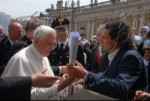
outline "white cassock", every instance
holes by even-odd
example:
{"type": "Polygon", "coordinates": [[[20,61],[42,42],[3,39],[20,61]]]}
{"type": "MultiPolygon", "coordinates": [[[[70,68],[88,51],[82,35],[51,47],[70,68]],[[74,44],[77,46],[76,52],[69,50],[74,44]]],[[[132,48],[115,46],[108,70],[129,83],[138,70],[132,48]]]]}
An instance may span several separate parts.
{"type": "MultiPolygon", "coordinates": [[[[17,53],[11,58],[6,67],[4,71],[2,76],[4,77],[9,76],[30,76],[41,71],[45,68],[47,68],[47,70],[46,74],[50,76],[54,76],[54,74],[50,66],[49,61],[47,57],[43,57],[37,50],[34,46],[33,44],[23,49],[17,53]]],[[[46,100],[50,99],[54,96],[57,95],[58,92],[57,88],[57,84],[55,83],[54,85],[48,88],[32,88],[31,93],[31,100],[46,100]]]]}

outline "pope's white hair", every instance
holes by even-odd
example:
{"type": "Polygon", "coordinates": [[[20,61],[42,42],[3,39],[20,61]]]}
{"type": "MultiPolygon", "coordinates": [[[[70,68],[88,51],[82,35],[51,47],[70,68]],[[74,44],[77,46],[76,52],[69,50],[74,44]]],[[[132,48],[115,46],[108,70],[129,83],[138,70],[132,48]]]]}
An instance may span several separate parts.
{"type": "Polygon", "coordinates": [[[38,39],[43,40],[47,37],[48,34],[54,34],[52,35],[56,36],[56,31],[52,28],[48,26],[44,25],[40,25],[42,26],[37,27],[34,32],[33,36],[33,40],[40,38],[38,39]]]}

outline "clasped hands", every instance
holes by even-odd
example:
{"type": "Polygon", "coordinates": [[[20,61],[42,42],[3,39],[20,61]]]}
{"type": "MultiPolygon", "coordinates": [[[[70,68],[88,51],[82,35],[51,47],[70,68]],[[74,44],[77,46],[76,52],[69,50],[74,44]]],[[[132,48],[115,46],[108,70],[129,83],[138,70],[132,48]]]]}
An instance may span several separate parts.
{"type": "Polygon", "coordinates": [[[83,80],[84,76],[89,72],[77,61],[76,60],[75,65],[68,64],[67,66],[62,66],[62,73],[65,74],[61,77],[65,77],[65,78],[67,82],[67,84],[69,84],[73,82],[75,83],[75,85],[79,84],[83,84],[83,80]]]}

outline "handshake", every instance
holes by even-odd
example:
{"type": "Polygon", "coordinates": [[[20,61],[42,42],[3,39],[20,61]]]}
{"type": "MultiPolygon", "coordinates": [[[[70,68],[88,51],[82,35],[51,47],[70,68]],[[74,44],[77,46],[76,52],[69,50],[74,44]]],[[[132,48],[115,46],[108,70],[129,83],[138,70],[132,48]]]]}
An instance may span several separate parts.
{"type": "Polygon", "coordinates": [[[32,81],[32,86],[35,87],[49,87],[53,85],[55,83],[56,83],[57,80],[61,80],[60,81],[58,85],[58,91],[59,91],[63,89],[69,85],[73,82],[76,84],[80,84],[84,82],[83,81],[84,76],[89,72],[77,61],[76,61],[74,66],[69,64],[66,66],[61,66],[61,72],[63,75],[62,77],[54,76],[49,76],[45,75],[46,70],[44,70],[36,74],[32,75],[31,79],[32,81]]]}
{"type": "Polygon", "coordinates": [[[69,79],[67,80],[69,81],[66,80],[66,84],[68,84],[68,85],[72,83],[74,80],[75,84],[80,84],[84,82],[82,82],[84,77],[88,72],[77,60],[75,63],[75,65],[68,64],[67,66],[61,66],[61,73],[68,76],[67,77],[66,79],[69,79]]]}

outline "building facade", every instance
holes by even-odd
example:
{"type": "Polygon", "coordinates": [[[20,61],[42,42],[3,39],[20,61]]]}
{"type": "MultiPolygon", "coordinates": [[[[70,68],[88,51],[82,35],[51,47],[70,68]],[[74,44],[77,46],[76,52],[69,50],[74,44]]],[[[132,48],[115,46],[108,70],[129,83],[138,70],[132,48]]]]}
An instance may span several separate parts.
{"type": "Polygon", "coordinates": [[[109,1],[105,2],[97,3],[97,1],[96,0],[93,4],[93,0],[91,0],[91,4],[89,5],[80,7],[78,3],[77,3],[76,7],[73,3],[71,7],[66,7],[61,6],[61,8],[53,10],[49,9],[46,9],[47,14],[48,15],[40,18],[41,19],[45,20],[45,23],[49,25],[50,25],[53,20],[59,16],[62,16],[68,18],[71,23],[70,30],[71,31],[77,31],[81,33],[85,33],[86,34],[88,39],[89,39],[95,34],[97,29],[100,24],[104,24],[106,21],[111,20],[118,18],[121,18],[127,22],[131,27],[135,27],[137,30],[137,34],[139,33],[138,28],[139,30],[140,26],[146,25],[150,26],[150,0],[116,0],[116,2],[109,1]]]}

